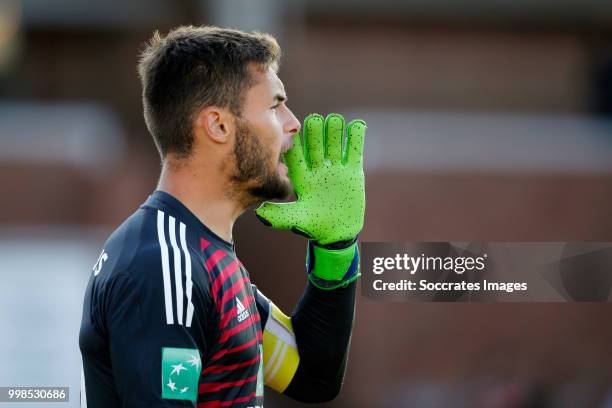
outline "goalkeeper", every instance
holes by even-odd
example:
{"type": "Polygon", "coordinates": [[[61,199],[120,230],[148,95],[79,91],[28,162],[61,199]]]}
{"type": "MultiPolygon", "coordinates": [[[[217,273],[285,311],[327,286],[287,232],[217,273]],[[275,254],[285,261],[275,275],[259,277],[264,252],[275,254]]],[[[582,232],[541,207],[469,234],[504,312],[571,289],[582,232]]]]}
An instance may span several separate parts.
{"type": "MultiPolygon", "coordinates": [[[[354,315],[355,288],[359,273],[358,233],[362,230],[365,205],[364,180],[362,165],[365,123],[359,119],[346,125],[341,115],[308,115],[302,127],[286,104],[287,98],[277,72],[281,49],[270,35],[218,28],[189,26],[177,28],[164,37],[156,33],[143,52],[138,68],[143,85],[144,118],[161,156],[162,168],[157,190],[108,238],[93,269],[85,294],[79,341],[83,362],[82,407],[264,407],[263,385],[302,402],[323,402],[337,397],[343,381],[354,315]],[[286,199],[293,190],[297,194],[296,202],[280,203],[264,202],[255,212],[265,225],[298,233],[308,239],[306,262],[308,281],[305,292],[289,318],[250,282],[249,274],[236,255],[231,231],[236,218],[250,206],[267,200],[286,199]]],[[[279,280],[288,279],[289,271],[277,271],[279,280]]]]}

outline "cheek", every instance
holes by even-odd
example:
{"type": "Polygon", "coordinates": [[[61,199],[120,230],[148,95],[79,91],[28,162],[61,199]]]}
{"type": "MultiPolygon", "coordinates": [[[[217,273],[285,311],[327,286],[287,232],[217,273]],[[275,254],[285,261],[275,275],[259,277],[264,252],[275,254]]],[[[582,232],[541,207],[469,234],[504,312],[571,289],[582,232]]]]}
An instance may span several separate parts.
{"type": "Polygon", "coordinates": [[[260,143],[273,163],[277,163],[280,158],[280,154],[283,144],[283,137],[282,124],[278,115],[273,110],[269,110],[258,117],[259,120],[251,120],[251,129],[255,136],[258,137],[260,143]]]}
{"type": "Polygon", "coordinates": [[[266,144],[274,159],[278,159],[283,145],[283,136],[282,125],[274,113],[275,112],[271,112],[274,114],[272,119],[267,124],[266,129],[263,133],[266,139],[266,144]]]}

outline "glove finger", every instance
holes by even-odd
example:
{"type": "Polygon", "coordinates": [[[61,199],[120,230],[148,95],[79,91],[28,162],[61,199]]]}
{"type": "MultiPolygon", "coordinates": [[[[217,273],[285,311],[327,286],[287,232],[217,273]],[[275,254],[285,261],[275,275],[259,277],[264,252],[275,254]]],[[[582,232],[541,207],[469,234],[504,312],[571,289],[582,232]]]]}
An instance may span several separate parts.
{"type": "Polygon", "coordinates": [[[367,127],[365,121],[358,119],[350,122],[347,128],[347,139],[344,163],[351,165],[362,166],[363,162],[363,154],[364,140],[367,127]]]}
{"type": "Polygon", "coordinates": [[[304,143],[306,155],[306,159],[311,168],[320,166],[322,164],[324,156],[323,135],[323,117],[318,114],[310,114],[305,118],[303,131],[304,143]]]}
{"type": "Polygon", "coordinates": [[[265,224],[277,229],[292,230],[297,224],[298,226],[300,220],[299,213],[297,206],[297,202],[281,203],[264,202],[260,207],[255,210],[257,217],[265,224]]]}
{"type": "Polygon", "coordinates": [[[345,121],[341,115],[333,113],[327,116],[324,123],[325,154],[325,158],[329,159],[332,163],[337,164],[341,163],[342,157],[342,148],[344,128],[345,121]]]}
{"type": "Polygon", "coordinates": [[[293,145],[284,155],[284,161],[288,168],[288,176],[294,185],[294,189],[298,189],[300,183],[303,179],[308,169],[305,158],[301,138],[299,133],[295,133],[293,136],[293,145]]]}

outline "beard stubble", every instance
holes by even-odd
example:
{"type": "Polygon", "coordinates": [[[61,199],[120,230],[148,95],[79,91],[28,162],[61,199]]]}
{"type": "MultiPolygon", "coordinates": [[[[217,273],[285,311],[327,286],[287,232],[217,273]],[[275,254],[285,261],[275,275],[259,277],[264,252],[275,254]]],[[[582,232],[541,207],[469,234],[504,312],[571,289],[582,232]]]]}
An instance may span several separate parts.
{"type": "MultiPolygon", "coordinates": [[[[235,164],[234,173],[231,177],[231,181],[234,185],[234,189],[248,206],[265,200],[286,199],[291,193],[292,187],[287,180],[283,180],[276,169],[271,170],[269,166],[272,159],[270,150],[265,147],[246,121],[238,121],[237,125],[235,146],[232,153],[235,164]]],[[[280,156],[277,161],[282,161],[280,156]]]]}

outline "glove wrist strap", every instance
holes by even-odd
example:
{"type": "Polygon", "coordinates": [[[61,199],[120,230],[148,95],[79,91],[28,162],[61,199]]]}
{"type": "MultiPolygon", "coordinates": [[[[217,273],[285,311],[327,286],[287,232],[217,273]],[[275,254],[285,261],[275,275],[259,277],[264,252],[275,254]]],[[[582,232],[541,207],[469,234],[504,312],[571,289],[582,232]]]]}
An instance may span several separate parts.
{"type": "Polygon", "coordinates": [[[307,268],[309,279],[316,287],[325,290],[330,290],[346,286],[360,277],[359,265],[359,251],[357,241],[347,247],[338,249],[331,249],[319,246],[310,241],[308,242],[307,262],[307,268]]]}

